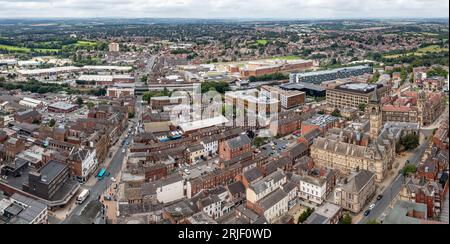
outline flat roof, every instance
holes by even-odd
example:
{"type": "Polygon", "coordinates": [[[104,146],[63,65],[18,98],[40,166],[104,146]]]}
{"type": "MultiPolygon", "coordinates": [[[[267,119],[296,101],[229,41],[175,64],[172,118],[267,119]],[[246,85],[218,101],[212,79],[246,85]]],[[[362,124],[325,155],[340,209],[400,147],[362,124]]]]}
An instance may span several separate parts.
{"type": "Polygon", "coordinates": [[[83,68],[72,66],[66,66],[64,67],[56,67],[44,69],[38,69],[24,70],[24,69],[16,71],[20,74],[25,75],[35,75],[51,73],[64,72],[68,72],[79,71],[83,68]]]}
{"type": "Polygon", "coordinates": [[[97,70],[109,70],[124,71],[128,71],[132,69],[132,67],[130,66],[92,66],[88,65],[83,67],[84,69],[97,70]]]}
{"type": "Polygon", "coordinates": [[[360,83],[348,83],[336,87],[335,89],[340,90],[345,90],[350,91],[367,94],[368,93],[372,92],[379,86],[374,84],[360,83]]]}
{"type": "Polygon", "coordinates": [[[339,68],[335,69],[318,71],[304,73],[300,73],[294,74],[301,77],[307,77],[319,75],[323,75],[335,73],[339,72],[343,72],[357,70],[363,69],[370,68],[370,66],[365,66],[362,65],[358,66],[354,66],[339,68]]]}
{"type": "Polygon", "coordinates": [[[61,101],[54,103],[48,106],[51,107],[63,110],[68,110],[73,108],[77,106],[76,105],[61,101]]]}
{"type": "Polygon", "coordinates": [[[299,82],[297,83],[291,83],[280,85],[281,88],[289,90],[300,90],[305,89],[317,91],[322,92],[326,91],[326,89],[320,86],[312,84],[312,83],[299,82]]]}
{"type": "Polygon", "coordinates": [[[39,173],[41,174],[42,178],[41,178],[43,182],[51,183],[61,172],[65,170],[66,166],[66,165],[63,164],[53,160],[51,161],[40,169],[39,173]]]}
{"type": "Polygon", "coordinates": [[[211,118],[184,123],[180,124],[179,126],[184,132],[197,130],[200,129],[215,126],[221,125],[228,122],[229,121],[226,117],[222,116],[218,116],[218,117],[211,118]]]}

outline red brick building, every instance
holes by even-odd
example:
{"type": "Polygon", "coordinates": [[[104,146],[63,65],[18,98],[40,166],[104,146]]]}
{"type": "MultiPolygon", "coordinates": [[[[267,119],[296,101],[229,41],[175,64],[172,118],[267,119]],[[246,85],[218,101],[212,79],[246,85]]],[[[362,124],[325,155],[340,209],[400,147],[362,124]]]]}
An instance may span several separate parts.
{"type": "Polygon", "coordinates": [[[251,151],[251,141],[247,135],[244,134],[239,136],[220,143],[219,146],[219,158],[225,161],[231,160],[251,151]]]}

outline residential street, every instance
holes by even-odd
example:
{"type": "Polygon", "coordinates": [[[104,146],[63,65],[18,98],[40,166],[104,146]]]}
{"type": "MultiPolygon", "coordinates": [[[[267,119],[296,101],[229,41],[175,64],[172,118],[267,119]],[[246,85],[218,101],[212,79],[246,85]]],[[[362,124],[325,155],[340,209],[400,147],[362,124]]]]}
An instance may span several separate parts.
{"type": "MultiPolygon", "coordinates": [[[[383,197],[380,201],[376,202],[376,206],[370,213],[368,216],[362,218],[359,222],[359,224],[365,224],[371,220],[378,220],[387,209],[390,205],[395,199],[400,191],[404,180],[404,176],[400,174],[398,176],[382,193],[383,197]]],[[[416,149],[414,154],[409,160],[410,164],[418,165],[422,157],[429,146],[430,141],[433,130],[429,129],[420,131],[429,139],[423,143],[416,149]]]]}

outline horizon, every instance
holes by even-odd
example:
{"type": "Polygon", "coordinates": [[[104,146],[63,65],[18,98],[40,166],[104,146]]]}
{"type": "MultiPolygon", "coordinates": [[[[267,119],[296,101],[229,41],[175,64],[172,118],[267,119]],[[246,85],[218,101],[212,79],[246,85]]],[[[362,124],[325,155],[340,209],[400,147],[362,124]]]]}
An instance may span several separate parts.
{"type": "Polygon", "coordinates": [[[236,0],[179,0],[175,1],[143,0],[98,0],[93,2],[86,0],[66,0],[62,1],[44,0],[0,0],[1,9],[0,14],[1,18],[8,19],[36,18],[69,19],[101,18],[131,19],[125,16],[133,16],[132,20],[145,18],[152,19],[227,19],[263,19],[288,20],[349,19],[423,19],[449,18],[449,2],[445,0],[411,0],[407,2],[403,0],[369,0],[365,1],[361,0],[282,0],[275,2],[268,0],[250,0],[243,2],[236,0]]]}

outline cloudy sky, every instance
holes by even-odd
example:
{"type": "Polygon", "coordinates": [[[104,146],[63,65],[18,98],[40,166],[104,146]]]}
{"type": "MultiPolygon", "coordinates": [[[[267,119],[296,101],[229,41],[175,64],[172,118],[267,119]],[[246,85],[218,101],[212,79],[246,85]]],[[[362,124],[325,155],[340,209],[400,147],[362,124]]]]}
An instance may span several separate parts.
{"type": "Polygon", "coordinates": [[[372,18],[397,17],[401,18],[416,17],[432,18],[449,16],[449,0],[444,0],[0,0],[0,17],[14,18],[31,17],[111,17],[134,18],[140,17],[157,18],[280,18],[299,19],[322,18],[372,18]]]}

